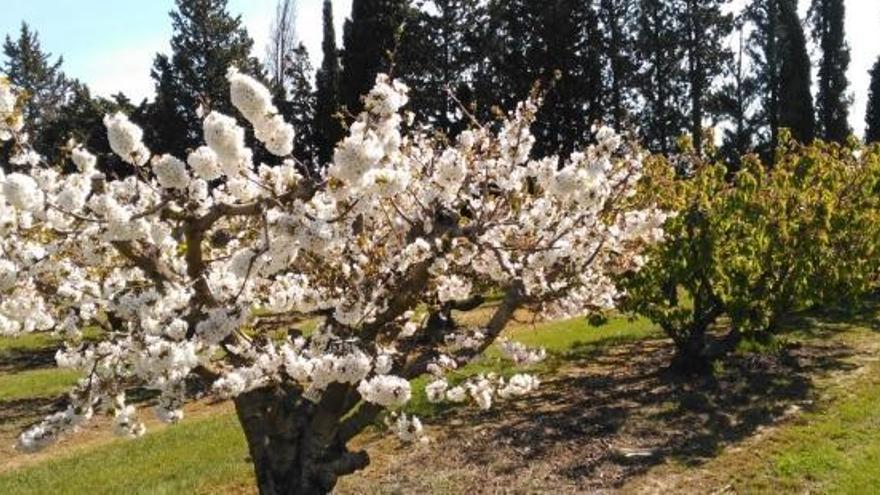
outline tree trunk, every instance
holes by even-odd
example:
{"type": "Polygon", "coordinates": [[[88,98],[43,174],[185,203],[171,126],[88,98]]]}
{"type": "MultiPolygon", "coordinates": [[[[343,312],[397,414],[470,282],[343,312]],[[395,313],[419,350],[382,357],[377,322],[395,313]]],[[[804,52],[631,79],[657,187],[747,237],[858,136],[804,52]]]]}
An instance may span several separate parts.
{"type": "Polygon", "coordinates": [[[676,342],[676,353],[672,361],[672,367],[675,371],[687,375],[696,375],[706,373],[710,368],[710,360],[706,352],[705,326],[700,325],[690,329],[686,338],[676,342]]]}
{"type": "Polygon", "coordinates": [[[299,389],[275,387],[254,390],[240,395],[234,400],[238,417],[247,440],[260,495],[286,495],[291,494],[312,495],[325,494],[331,492],[340,476],[352,473],[367,466],[370,460],[365,452],[349,452],[345,445],[345,435],[340,434],[339,421],[343,414],[346,391],[332,390],[332,385],[318,405],[302,398],[299,389]]]}

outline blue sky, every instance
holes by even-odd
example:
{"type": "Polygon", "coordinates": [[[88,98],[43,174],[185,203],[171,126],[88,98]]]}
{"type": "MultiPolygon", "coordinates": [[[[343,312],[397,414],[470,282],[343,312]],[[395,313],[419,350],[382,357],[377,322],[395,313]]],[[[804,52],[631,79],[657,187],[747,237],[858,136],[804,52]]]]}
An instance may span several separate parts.
{"type": "MultiPolygon", "coordinates": [[[[21,21],[25,21],[38,31],[44,49],[54,55],[63,55],[65,72],[88,83],[95,93],[105,95],[123,91],[137,101],[153,94],[153,85],[148,73],[156,52],[168,52],[171,29],[168,13],[173,9],[174,0],[0,0],[0,35],[10,34],[16,38],[21,21]]],[[[255,56],[263,56],[277,0],[229,0],[229,10],[234,14],[240,14],[249,32],[255,41],[255,56]]],[[[298,34],[313,56],[320,56],[322,0],[300,0],[297,24],[298,34]]],[[[350,10],[351,0],[334,0],[334,14],[338,33],[341,38],[341,25],[350,10]]]]}
{"type": "MultiPolygon", "coordinates": [[[[0,0],[0,35],[11,34],[16,37],[21,21],[26,21],[39,32],[44,49],[55,55],[63,55],[65,72],[88,83],[95,93],[105,95],[123,91],[137,101],[153,94],[153,85],[148,73],[155,53],[168,51],[171,31],[168,13],[173,8],[174,0],[0,0]]],[[[845,0],[847,9],[847,30],[852,52],[850,71],[850,90],[854,98],[851,114],[851,125],[859,134],[863,128],[868,82],[867,72],[880,54],[880,0],[845,0]]],[[[255,54],[262,58],[277,0],[229,0],[230,11],[241,16],[255,42],[255,54]]],[[[299,37],[307,46],[316,66],[320,61],[321,21],[322,0],[299,0],[297,27],[299,37]]],[[[341,37],[341,24],[350,11],[351,0],[334,0],[334,7],[337,35],[341,37]]],[[[735,4],[742,4],[746,0],[733,0],[735,4]]],[[[801,0],[804,8],[808,0],[801,0]]]]}

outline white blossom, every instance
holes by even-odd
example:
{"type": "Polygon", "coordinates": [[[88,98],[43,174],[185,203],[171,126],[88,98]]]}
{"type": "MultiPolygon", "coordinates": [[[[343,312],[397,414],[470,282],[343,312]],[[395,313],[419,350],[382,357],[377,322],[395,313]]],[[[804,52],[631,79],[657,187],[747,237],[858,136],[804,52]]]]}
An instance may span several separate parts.
{"type": "Polygon", "coordinates": [[[377,404],[384,407],[391,408],[399,407],[407,403],[411,397],[411,390],[410,383],[406,380],[397,376],[387,375],[378,375],[370,379],[362,381],[358,387],[358,391],[365,401],[377,404]]]}
{"type": "Polygon", "coordinates": [[[186,189],[190,181],[185,165],[182,161],[171,155],[165,154],[158,158],[154,159],[152,168],[161,187],[168,189],[176,189],[181,190],[186,189]]]}
{"type": "Polygon", "coordinates": [[[131,122],[125,114],[119,112],[115,114],[105,116],[103,121],[108,133],[108,137],[111,148],[118,156],[128,163],[138,166],[143,165],[147,162],[150,156],[150,152],[142,142],[143,136],[143,132],[141,128],[131,122]]]}

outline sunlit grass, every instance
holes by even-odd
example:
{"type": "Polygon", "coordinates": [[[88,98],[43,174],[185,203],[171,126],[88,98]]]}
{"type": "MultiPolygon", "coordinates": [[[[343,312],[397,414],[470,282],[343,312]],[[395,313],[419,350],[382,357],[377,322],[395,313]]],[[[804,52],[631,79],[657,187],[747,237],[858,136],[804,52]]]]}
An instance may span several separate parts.
{"type": "Polygon", "coordinates": [[[12,495],[39,494],[152,494],[213,493],[212,486],[226,485],[236,480],[252,476],[250,464],[246,461],[247,451],[244,439],[234,414],[224,414],[169,427],[134,440],[120,439],[80,454],[63,456],[29,467],[0,474],[0,493],[12,495]]]}
{"type": "Polygon", "coordinates": [[[79,377],[79,371],[53,368],[46,368],[10,373],[0,374],[0,403],[13,400],[28,398],[47,397],[59,395],[70,389],[76,382],[79,377]]]}

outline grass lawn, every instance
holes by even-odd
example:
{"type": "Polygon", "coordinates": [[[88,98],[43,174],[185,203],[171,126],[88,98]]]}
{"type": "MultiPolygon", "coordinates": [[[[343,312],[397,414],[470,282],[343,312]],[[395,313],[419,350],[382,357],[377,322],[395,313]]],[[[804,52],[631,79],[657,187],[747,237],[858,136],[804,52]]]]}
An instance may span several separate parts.
{"type": "Polygon", "coordinates": [[[228,413],[168,427],[137,440],[117,439],[83,454],[65,455],[31,467],[13,471],[0,476],[0,493],[7,494],[152,494],[212,493],[211,486],[227,484],[235,480],[251,476],[251,467],[245,460],[247,454],[245,442],[234,415],[228,413]]]}
{"type": "MultiPolygon", "coordinates": [[[[856,376],[846,378],[844,382],[828,385],[827,395],[815,410],[809,411],[768,437],[762,446],[762,455],[740,465],[731,474],[732,485],[741,493],[752,493],[778,491],[793,493],[864,494],[880,492],[880,361],[868,356],[865,365],[856,376]]],[[[849,338],[856,345],[869,345],[872,340],[876,348],[876,330],[856,327],[851,330],[849,338]]]]}
{"type": "Polygon", "coordinates": [[[57,337],[44,333],[30,333],[16,338],[0,337],[0,409],[3,402],[29,398],[39,398],[61,395],[74,385],[79,376],[79,372],[55,368],[54,353],[62,341],[57,337]]]}
{"type": "Polygon", "coordinates": [[[28,398],[47,397],[60,395],[69,390],[76,382],[80,375],[79,371],[53,368],[47,368],[0,374],[0,407],[2,407],[2,402],[28,398]]]}

